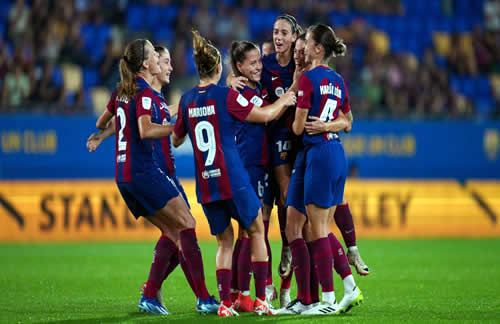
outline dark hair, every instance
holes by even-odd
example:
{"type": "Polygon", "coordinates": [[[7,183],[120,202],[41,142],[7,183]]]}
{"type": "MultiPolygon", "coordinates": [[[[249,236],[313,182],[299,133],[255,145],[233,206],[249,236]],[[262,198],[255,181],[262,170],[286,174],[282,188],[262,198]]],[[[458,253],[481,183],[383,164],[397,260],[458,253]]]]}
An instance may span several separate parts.
{"type": "Polygon", "coordinates": [[[298,25],[296,19],[292,15],[286,14],[280,14],[276,19],[276,21],[280,19],[285,20],[291,25],[292,33],[293,34],[299,34],[302,32],[302,28],[298,25]]]}
{"type": "Polygon", "coordinates": [[[346,52],[347,48],[342,39],[336,36],[332,28],[326,25],[322,24],[316,24],[308,28],[309,33],[310,32],[312,40],[316,43],[322,45],[325,51],[324,59],[326,60],[332,56],[334,57],[339,56],[344,56],[346,52]]]}
{"type": "Polygon", "coordinates": [[[305,41],[306,33],[304,32],[300,34],[297,38],[297,40],[300,40],[305,41]]]}
{"type": "Polygon", "coordinates": [[[241,76],[242,74],[237,67],[237,63],[242,63],[245,59],[247,52],[254,49],[258,49],[257,45],[249,41],[233,41],[231,47],[230,51],[232,70],[233,70],[233,74],[237,76],[241,76]]]}
{"type": "Polygon", "coordinates": [[[220,54],[216,47],[213,46],[210,42],[200,35],[197,30],[192,31],[193,35],[193,44],[194,54],[193,54],[196,65],[200,78],[209,77],[213,76],[215,72],[217,66],[221,60],[220,54]]]}
{"type": "Polygon", "coordinates": [[[155,51],[159,53],[161,55],[162,52],[167,52],[167,48],[163,46],[157,45],[155,46],[154,47],[155,51]]]}
{"type": "Polygon", "coordinates": [[[147,39],[136,39],[127,45],[123,56],[120,60],[119,67],[121,79],[117,85],[117,96],[120,98],[125,97],[129,99],[135,96],[138,89],[135,78],[140,71],[143,63],[149,56],[146,46],[147,39]]]}

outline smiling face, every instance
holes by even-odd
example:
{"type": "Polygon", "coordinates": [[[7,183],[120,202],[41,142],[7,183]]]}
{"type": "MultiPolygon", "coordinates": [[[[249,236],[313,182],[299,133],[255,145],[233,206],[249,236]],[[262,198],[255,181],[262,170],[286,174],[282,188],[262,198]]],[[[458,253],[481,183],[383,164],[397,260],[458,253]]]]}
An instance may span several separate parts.
{"type": "Polygon", "coordinates": [[[285,19],[278,19],[275,23],[273,29],[273,39],[275,50],[278,53],[282,54],[286,53],[291,50],[291,47],[297,36],[293,32],[290,22],[285,19]]]}
{"type": "Polygon", "coordinates": [[[166,48],[165,50],[161,50],[159,53],[159,60],[160,72],[157,76],[158,79],[162,85],[164,85],[170,83],[170,77],[171,73],[173,70],[173,68],[171,64],[171,59],[169,51],[166,48]]]}
{"type": "Polygon", "coordinates": [[[296,44],[295,42],[294,52],[293,56],[295,64],[297,68],[301,69],[306,65],[305,60],[305,41],[301,39],[297,39],[296,44]]]}
{"type": "Polygon", "coordinates": [[[243,76],[247,77],[250,81],[255,82],[259,82],[261,78],[262,64],[260,52],[258,49],[254,48],[255,49],[250,50],[245,53],[245,59],[241,63],[237,61],[237,67],[243,76]]]}
{"type": "Polygon", "coordinates": [[[319,48],[318,46],[312,37],[311,31],[307,31],[305,39],[305,46],[304,51],[305,61],[306,65],[311,63],[313,59],[317,58],[320,54],[319,48]]]}

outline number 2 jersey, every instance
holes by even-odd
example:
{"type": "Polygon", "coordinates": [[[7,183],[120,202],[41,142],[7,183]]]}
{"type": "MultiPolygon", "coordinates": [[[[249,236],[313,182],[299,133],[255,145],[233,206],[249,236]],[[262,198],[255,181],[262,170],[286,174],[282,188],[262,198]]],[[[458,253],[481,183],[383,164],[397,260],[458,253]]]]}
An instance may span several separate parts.
{"type": "Polygon", "coordinates": [[[195,169],[196,187],[198,202],[204,204],[216,201],[231,199],[234,192],[241,190],[252,190],[247,172],[244,168],[234,140],[234,128],[233,123],[234,119],[244,121],[253,107],[251,103],[236,91],[227,87],[221,87],[213,84],[205,87],[196,87],[183,94],[179,104],[178,118],[175,125],[174,132],[178,137],[184,137],[187,133],[192,143],[195,162],[195,169]]]}
{"type": "MultiPolygon", "coordinates": [[[[327,122],[336,119],[338,115],[338,109],[342,110],[344,114],[350,112],[347,89],[342,77],[332,69],[326,66],[320,65],[304,73],[301,77],[299,82],[297,107],[311,110],[308,115],[319,117],[322,121],[327,122]]],[[[333,133],[325,133],[314,135],[308,135],[305,131],[303,134],[303,144],[307,146],[338,139],[338,135],[333,133]]]]}
{"type": "Polygon", "coordinates": [[[132,182],[136,174],[148,172],[154,168],[158,168],[158,164],[153,156],[153,144],[151,139],[141,139],[138,128],[138,120],[140,116],[145,115],[151,116],[155,104],[154,95],[154,91],[147,83],[144,79],[137,77],[136,82],[139,89],[135,97],[131,99],[123,98],[118,98],[115,94],[115,98],[108,103],[107,108],[109,112],[116,116],[116,131],[115,135],[116,153],[116,168],[115,175],[117,183],[132,182]]]}

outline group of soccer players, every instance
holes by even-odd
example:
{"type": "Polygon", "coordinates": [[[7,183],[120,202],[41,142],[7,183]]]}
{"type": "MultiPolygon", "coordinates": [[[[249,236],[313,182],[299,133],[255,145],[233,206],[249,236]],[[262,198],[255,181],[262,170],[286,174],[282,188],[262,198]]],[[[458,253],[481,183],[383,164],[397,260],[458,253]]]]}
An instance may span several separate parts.
{"type": "Polygon", "coordinates": [[[292,15],[280,15],[273,26],[274,53],[262,57],[258,46],[248,41],[234,41],[231,48],[232,75],[227,79],[232,88],[218,86],[222,73],[222,59],[219,51],[197,32],[193,32],[194,58],[200,79],[198,86],[184,93],[178,105],[167,106],[161,92],[161,86],[170,82],[172,67],[168,50],[143,39],[135,40],[128,45],[120,62],[121,79],[105,110],[96,123],[101,132],[90,135],[87,146],[91,152],[107,137],[116,134],[116,182],[126,204],[136,218],[143,216],[160,229],[162,234],[156,246],[148,280],[143,286],[138,309],[155,314],[169,314],[161,299],[160,290],[163,282],[179,263],[197,299],[197,310],[201,313],[216,313],[220,316],[238,316],[237,311],[255,312],[260,315],[291,314],[336,314],[347,311],[364,299],[354,281],[349,264],[353,264],[360,275],[367,275],[369,270],[360,257],[356,246],[353,220],[343,195],[347,169],[345,156],[337,132],[351,130],[352,119],[346,87],[341,76],[327,66],[330,58],[345,54],[346,47],[329,26],[319,24],[313,25],[304,33],[292,15]],[[197,198],[207,217],[211,232],[217,239],[216,271],[220,303],[206,289],[201,252],[196,239],[195,224],[186,196],[176,176],[171,145],[180,146],[188,135],[193,147],[197,198]],[[283,245],[279,272],[282,279],[280,293],[281,310],[277,311],[269,304],[276,296],[271,269],[271,252],[267,236],[271,211],[276,200],[283,245]],[[332,265],[343,280],[345,293],[339,304],[335,301],[332,265]],[[348,247],[349,261],[341,245],[328,228],[333,218],[336,222],[348,247]],[[294,272],[298,290],[297,298],[291,301],[289,287],[294,272]],[[238,238],[233,250],[234,234],[231,222],[232,217],[239,223],[238,238]],[[255,278],[255,301],[249,295],[250,272],[255,278]],[[323,291],[321,303],[319,296],[319,283],[323,291]],[[178,119],[173,126],[172,119],[176,114],[178,119]]]}

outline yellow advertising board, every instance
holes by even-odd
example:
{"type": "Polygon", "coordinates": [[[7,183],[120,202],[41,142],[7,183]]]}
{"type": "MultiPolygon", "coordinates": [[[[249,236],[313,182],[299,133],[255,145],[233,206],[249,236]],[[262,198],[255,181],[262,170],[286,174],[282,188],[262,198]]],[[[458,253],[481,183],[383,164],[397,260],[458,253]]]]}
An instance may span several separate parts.
{"type": "MultiPolygon", "coordinates": [[[[472,181],[462,185],[455,181],[349,180],[346,185],[345,195],[349,203],[356,226],[357,237],[485,237],[500,236],[500,228],[497,223],[497,215],[500,215],[500,182],[472,181]]],[[[158,238],[159,231],[142,218],[137,222],[128,211],[113,180],[91,181],[72,181],[0,181],[0,241],[62,241],[85,240],[148,240],[158,238]]],[[[211,238],[209,228],[201,207],[196,200],[194,180],[181,180],[190,202],[197,224],[197,234],[200,239],[211,238]]],[[[274,209],[269,233],[272,238],[279,238],[279,229],[274,209]]]]}

